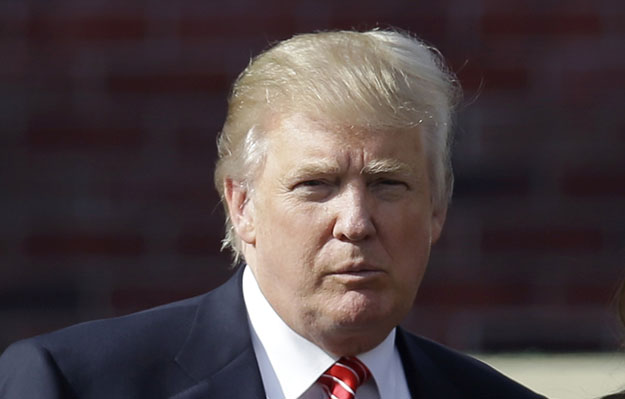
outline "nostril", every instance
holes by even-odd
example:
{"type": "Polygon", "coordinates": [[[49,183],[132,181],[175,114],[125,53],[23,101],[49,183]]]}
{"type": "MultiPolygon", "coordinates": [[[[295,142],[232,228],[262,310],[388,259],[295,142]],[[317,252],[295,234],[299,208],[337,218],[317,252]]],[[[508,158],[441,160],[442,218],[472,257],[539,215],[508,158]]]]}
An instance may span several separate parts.
{"type": "Polygon", "coordinates": [[[357,241],[365,239],[375,233],[375,227],[368,213],[357,212],[356,209],[352,209],[347,213],[339,216],[334,226],[334,236],[339,239],[350,241],[357,241]]]}

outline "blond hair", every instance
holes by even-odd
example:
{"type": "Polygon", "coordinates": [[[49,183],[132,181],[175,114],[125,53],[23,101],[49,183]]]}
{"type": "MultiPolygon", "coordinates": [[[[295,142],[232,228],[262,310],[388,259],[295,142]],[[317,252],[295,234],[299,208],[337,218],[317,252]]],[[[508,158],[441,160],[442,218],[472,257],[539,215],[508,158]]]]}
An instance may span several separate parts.
{"type": "Polygon", "coordinates": [[[433,205],[439,209],[447,207],[452,191],[453,177],[450,159],[451,131],[453,110],[460,96],[460,89],[455,77],[446,67],[438,51],[407,33],[389,30],[373,30],[365,32],[348,31],[324,32],[297,35],[277,44],[253,59],[236,80],[229,98],[227,119],[218,139],[218,159],[215,172],[215,182],[226,211],[226,233],[222,248],[231,247],[236,261],[240,258],[240,243],[228,216],[227,204],[224,198],[224,179],[230,178],[252,189],[253,178],[261,169],[265,153],[264,130],[276,118],[299,113],[339,125],[377,130],[401,129],[419,127],[423,134],[429,168],[433,205]]]}

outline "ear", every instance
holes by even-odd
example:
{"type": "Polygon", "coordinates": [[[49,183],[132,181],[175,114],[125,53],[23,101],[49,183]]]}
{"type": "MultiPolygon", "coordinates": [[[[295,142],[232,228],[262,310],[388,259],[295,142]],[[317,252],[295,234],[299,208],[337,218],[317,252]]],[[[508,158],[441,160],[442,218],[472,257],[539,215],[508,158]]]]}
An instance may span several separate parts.
{"type": "Polygon", "coordinates": [[[435,207],[432,214],[431,233],[431,245],[437,242],[441,235],[446,218],[447,208],[445,207],[439,208],[435,207]]]}
{"type": "Polygon", "coordinates": [[[238,236],[243,242],[254,245],[256,240],[255,225],[255,215],[253,202],[252,202],[246,185],[229,178],[224,179],[224,188],[225,198],[227,202],[230,220],[238,236]]]}

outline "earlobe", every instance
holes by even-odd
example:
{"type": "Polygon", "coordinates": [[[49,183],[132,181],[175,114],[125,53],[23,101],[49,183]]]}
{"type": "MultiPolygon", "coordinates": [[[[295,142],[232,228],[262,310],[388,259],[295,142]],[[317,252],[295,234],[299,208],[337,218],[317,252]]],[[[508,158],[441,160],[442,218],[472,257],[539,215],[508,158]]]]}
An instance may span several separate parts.
{"type": "Polygon", "coordinates": [[[237,234],[242,241],[249,244],[254,245],[256,240],[255,227],[255,221],[254,206],[249,195],[249,192],[246,184],[235,181],[227,177],[224,182],[224,188],[225,198],[227,202],[230,220],[237,234]]]}

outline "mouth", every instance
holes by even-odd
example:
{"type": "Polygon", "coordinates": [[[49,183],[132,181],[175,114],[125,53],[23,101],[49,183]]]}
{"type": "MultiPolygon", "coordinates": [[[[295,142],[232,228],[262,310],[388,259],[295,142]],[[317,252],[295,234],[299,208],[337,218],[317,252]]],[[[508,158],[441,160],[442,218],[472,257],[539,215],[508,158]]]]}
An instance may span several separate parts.
{"type": "Polygon", "coordinates": [[[380,268],[369,265],[363,264],[353,264],[338,269],[329,273],[330,276],[351,280],[360,280],[367,279],[376,278],[386,273],[380,268]]]}

